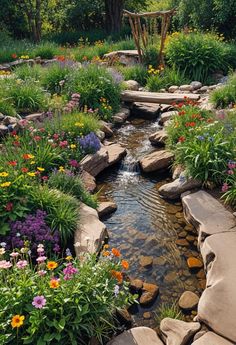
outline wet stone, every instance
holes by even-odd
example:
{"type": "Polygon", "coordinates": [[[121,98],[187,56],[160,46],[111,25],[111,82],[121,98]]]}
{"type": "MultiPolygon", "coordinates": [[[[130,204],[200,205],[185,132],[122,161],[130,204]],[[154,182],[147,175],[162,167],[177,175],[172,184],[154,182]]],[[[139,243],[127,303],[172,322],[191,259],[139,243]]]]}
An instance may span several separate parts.
{"type": "Polygon", "coordinates": [[[196,274],[197,278],[201,279],[205,279],[206,275],[203,269],[202,269],[196,274]]]}
{"type": "Polygon", "coordinates": [[[199,268],[203,267],[203,263],[200,259],[193,257],[189,257],[187,260],[188,267],[191,269],[195,268],[199,268]]]}
{"type": "Polygon", "coordinates": [[[167,261],[166,258],[162,257],[157,257],[153,259],[153,264],[156,265],[161,266],[165,265],[167,261]]]}
{"type": "Polygon", "coordinates": [[[191,291],[185,291],[181,296],[179,300],[179,307],[185,311],[190,311],[196,308],[198,304],[199,300],[199,298],[196,294],[191,291]]]}
{"type": "Polygon", "coordinates": [[[187,237],[186,235],[186,240],[190,242],[194,242],[196,240],[195,236],[189,235],[187,237]]]}
{"type": "Polygon", "coordinates": [[[139,279],[134,279],[130,281],[130,289],[137,292],[141,290],[143,286],[143,281],[139,279]]]}
{"type": "Polygon", "coordinates": [[[178,237],[183,238],[185,238],[187,236],[187,232],[185,231],[183,231],[179,233],[178,236],[178,237]]]}
{"type": "Polygon", "coordinates": [[[186,247],[189,246],[189,242],[185,239],[177,239],[176,242],[177,245],[180,246],[186,247]]]}
{"type": "Polygon", "coordinates": [[[144,313],[143,314],[143,318],[146,319],[151,319],[152,314],[150,312],[146,312],[144,313]]]}
{"type": "Polygon", "coordinates": [[[167,274],[164,278],[165,282],[171,283],[172,282],[176,280],[177,278],[178,277],[176,272],[171,272],[167,274]]]}
{"type": "Polygon", "coordinates": [[[140,265],[145,268],[150,268],[153,264],[153,257],[151,256],[142,256],[139,261],[140,265]]]}

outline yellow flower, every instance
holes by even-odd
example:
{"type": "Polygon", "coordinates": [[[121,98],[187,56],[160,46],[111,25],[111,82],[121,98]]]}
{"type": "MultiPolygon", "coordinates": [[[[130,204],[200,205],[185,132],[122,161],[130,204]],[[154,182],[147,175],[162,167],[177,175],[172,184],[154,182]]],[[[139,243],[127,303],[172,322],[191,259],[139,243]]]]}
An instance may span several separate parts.
{"type": "Polygon", "coordinates": [[[29,172],[26,174],[32,177],[35,177],[36,173],[34,172],[29,172]]]}
{"type": "Polygon", "coordinates": [[[11,184],[12,183],[8,181],[3,183],[0,185],[2,187],[9,187],[11,184]]]}
{"type": "Polygon", "coordinates": [[[70,256],[68,256],[64,259],[68,261],[73,260],[73,257],[69,255],[70,256]]]}
{"type": "Polygon", "coordinates": [[[30,163],[31,165],[35,164],[35,161],[31,161],[30,163]]]}
{"type": "Polygon", "coordinates": [[[63,166],[60,166],[59,168],[59,172],[64,172],[65,170],[63,166]]]}
{"type": "Polygon", "coordinates": [[[37,167],[37,170],[41,172],[45,171],[45,169],[41,167],[37,167]]]}
{"type": "Polygon", "coordinates": [[[31,159],[35,158],[35,156],[31,154],[28,154],[28,158],[31,159]]]}
{"type": "Polygon", "coordinates": [[[75,144],[71,144],[70,147],[71,149],[75,149],[76,147],[76,145],[75,144]]]}
{"type": "Polygon", "coordinates": [[[9,174],[6,172],[2,172],[1,174],[0,172],[0,177],[7,177],[9,174]]]}
{"type": "Polygon", "coordinates": [[[58,267],[58,264],[54,261],[48,261],[47,266],[47,267],[49,270],[53,270],[58,267]]]}
{"type": "Polygon", "coordinates": [[[4,254],[5,252],[5,248],[0,248],[0,256],[4,254]]]}
{"type": "Polygon", "coordinates": [[[54,289],[59,287],[60,285],[57,279],[52,279],[50,282],[50,288],[54,289]]]}
{"type": "Polygon", "coordinates": [[[16,315],[12,317],[12,319],[11,324],[12,328],[18,328],[22,326],[25,318],[25,316],[21,315],[23,316],[19,315],[16,315]]]}

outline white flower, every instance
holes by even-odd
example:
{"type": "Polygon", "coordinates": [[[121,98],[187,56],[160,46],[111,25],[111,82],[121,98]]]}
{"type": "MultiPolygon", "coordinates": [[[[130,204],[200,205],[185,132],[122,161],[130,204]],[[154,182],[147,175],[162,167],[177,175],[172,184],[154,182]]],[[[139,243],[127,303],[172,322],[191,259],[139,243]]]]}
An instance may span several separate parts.
{"type": "Polygon", "coordinates": [[[5,243],[7,242],[1,242],[0,245],[1,247],[5,248],[7,244],[5,243]]]}
{"type": "Polygon", "coordinates": [[[5,252],[5,248],[0,248],[0,255],[3,255],[5,252]]]}
{"type": "Polygon", "coordinates": [[[16,234],[17,237],[20,237],[21,235],[18,231],[16,234]]]}

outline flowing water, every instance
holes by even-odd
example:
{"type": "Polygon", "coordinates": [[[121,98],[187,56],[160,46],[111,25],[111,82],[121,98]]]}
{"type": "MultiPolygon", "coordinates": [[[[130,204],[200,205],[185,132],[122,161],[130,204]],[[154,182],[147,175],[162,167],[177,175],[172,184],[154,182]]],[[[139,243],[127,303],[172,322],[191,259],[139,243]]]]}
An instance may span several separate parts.
{"type": "Polygon", "coordinates": [[[119,142],[127,148],[128,154],[122,163],[113,169],[105,171],[98,179],[98,189],[100,189],[100,200],[114,200],[118,207],[116,212],[103,220],[108,229],[109,237],[109,244],[120,249],[124,258],[128,260],[130,264],[128,275],[133,278],[139,278],[149,283],[157,284],[160,289],[159,296],[151,306],[145,307],[137,307],[133,317],[137,325],[156,326],[155,317],[163,303],[170,305],[176,301],[185,290],[190,290],[200,295],[202,281],[198,279],[196,275],[189,271],[186,261],[189,256],[199,256],[196,247],[196,235],[194,230],[184,221],[181,202],[170,203],[163,200],[158,193],[158,187],[170,180],[170,176],[157,173],[150,175],[143,175],[139,170],[138,160],[146,154],[154,150],[148,139],[149,135],[157,130],[158,126],[157,122],[138,119],[134,119],[120,128],[115,135],[114,141],[119,142]],[[151,256],[153,260],[153,266],[147,269],[140,265],[140,256],[151,256]],[[189,247],[176,245],[176,240],[189,235],[189,247]]]}

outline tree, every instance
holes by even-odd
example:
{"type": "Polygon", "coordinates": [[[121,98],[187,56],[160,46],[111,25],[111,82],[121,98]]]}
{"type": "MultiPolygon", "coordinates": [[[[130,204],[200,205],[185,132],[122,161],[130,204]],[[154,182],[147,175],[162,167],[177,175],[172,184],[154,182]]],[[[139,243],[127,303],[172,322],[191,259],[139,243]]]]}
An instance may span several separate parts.
{"type": "Polygon", "coordinates": [[[42,23],[41,16],[42,6],[43,2],[46,5],[47,0],[17,0],[21,8],[25,14],[26,16],[30,32],[34,41],[34,42],[38,42],[41,40],[42,28],[42,23]]]}

